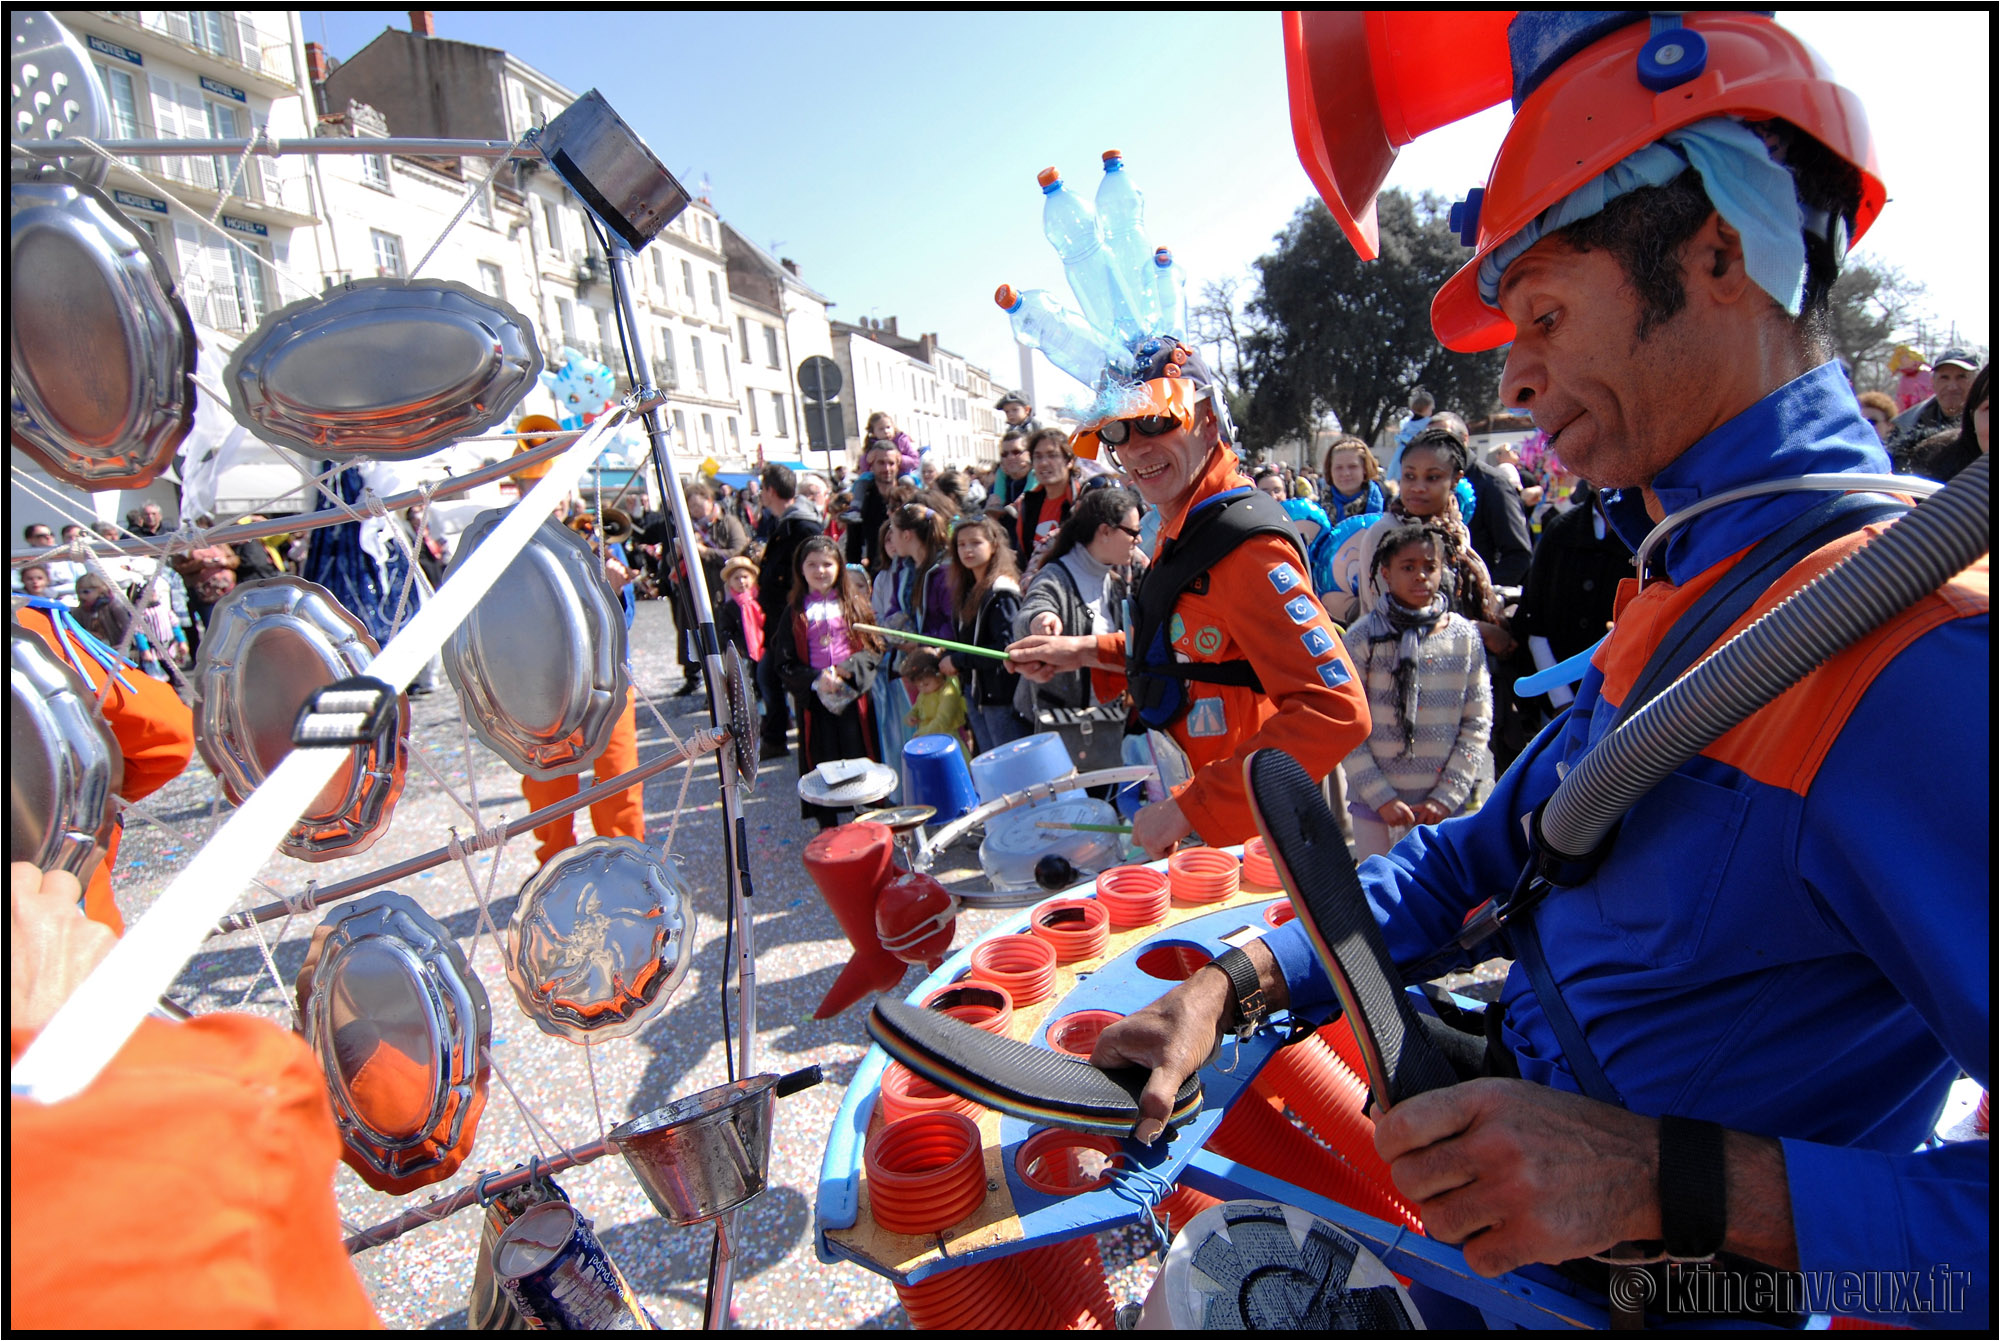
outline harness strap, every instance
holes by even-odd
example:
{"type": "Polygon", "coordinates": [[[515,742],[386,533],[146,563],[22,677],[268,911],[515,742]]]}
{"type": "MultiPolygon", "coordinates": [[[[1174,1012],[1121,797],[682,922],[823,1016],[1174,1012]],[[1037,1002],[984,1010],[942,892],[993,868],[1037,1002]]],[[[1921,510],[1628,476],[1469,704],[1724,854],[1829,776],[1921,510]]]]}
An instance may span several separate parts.
{"type": "MultiPolygon", "coordinates": [[[[1688,670],[1781,578],[1803,559],[1834,540],[1908,508],[1906,504],[1876,496],[1842,493],[1822,502],[1760,542],[1668,630],[1656,648],[1615,717],[1613,729],[1688,670]]],[[[1526,871],[1510,902],[1521,906],[1506,922],[1512,945],[1572,1074],[1585,1096],[1622,1107],[1626,1104],[1606,1077],[1573,1013],[1567,1008],[1533,923],[1535,899],[1521,900],[1528,878],[1526,871]]]]}

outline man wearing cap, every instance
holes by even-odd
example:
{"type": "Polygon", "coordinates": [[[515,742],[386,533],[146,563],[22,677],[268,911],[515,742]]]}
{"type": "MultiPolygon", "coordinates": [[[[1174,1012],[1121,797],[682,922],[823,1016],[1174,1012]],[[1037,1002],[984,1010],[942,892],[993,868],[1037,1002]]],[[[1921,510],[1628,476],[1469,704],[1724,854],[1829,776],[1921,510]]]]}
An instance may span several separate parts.
{"type": "MultiPolygon", "coordinates": [[[[1589,1280],[1592,1254],[1716,1259],[1716,1271],[1892,1272],[1932,1280],[1921,1295],[1845,1296],[1812,1309],[1925,1325],[1975,1326],[1991,1309],[1989,1154],[1978,1144],[1921,1150],[1956,1075],[1991,1084],[1991,692],[1985,559],[1861,637],[1640,795],[1588,863],[1541,868],[1562,881],[1496,936],[1459,946],[1463,919],[1529,869],[1542,805],[1641,697],[1878,532],[1898,505],[1880,497],[1795,490],[1738,497],[1692,516],[1655,550],[1645,586],[1629,580],[1572,706],[1534,740],[1477,814],[1418,829],[1360,875],[1392,960],[1412,980],[1504,952],[1514,960],[1493,1021],[1456,1069],[1463,1083],[1403,1097],[1378,1118],[1375,1146],[1427,1230],[1487,1276],[1542,1262],[1589,1280]],[[1950,706],[1951,725],[1909,749],[1909,711],[1919,701],[1950,706]]],[[[1477,251],[1433,304],[1433,326],[1449,348],[1470,352],[1510,342],[1501,400],[1530,411],[1565,464],[1600,488],[1609,525],[1634,548],[1663,517],[1747,487],[1810,474],[1881,472],[1889,463],[1832,356],[1825,315],[1842,256],[1884,203],[1861,105],[1800,42],[1764,16],[1719,10],[1646,21],[1634,12],[1521,12],[1509,29],[1517,112],[1467,238],[1477,251]]],[[[1196,976],[1103,1034],[1094,1062],[1154,1066],[1136,1136],[1155,1137],[1175,1089],[1240,1011],[1236,983],[1222,971],[1196,976]]],[[[1336,1000],[1321,961],[1297,922],[1247,946],[1264,1000],[1324,1019],[1336,1000]]],[[[1317,113],[1297,121],[1303,152],[1323,150],[1317,113]]],[[[1320,173],[1321,190],[1348,200],[1356,183],[1320,173]]]]}
{"type": "Polygon", "coordinates": [[[1898,471],[1908,468],[1911,449],[1933,434],[1959,426],[1972,380],[1980,369],[1977,357],[1963,348],[1951,348],[1941,354],[1931,370],[1933,396],[1895,417],[1887,446],[1898,471]]]}
{"type": "Polygon", "coordinates": [[[1023,673],[1038,683],[1086,667],[1125,673],[1146,726],[1189,775],[1137,815],[1132,839],[1157,859],[1193,832],[1214,846],[1240,843],[1256,833],[1245,791],[1243,761],[1255,748],[1280,747],[1321,778],[1368,734],[1367,704],[1337,632],[1313,595],[1302,543],[1281,506],[1241,474],[1219,385],[1196,351],[1167,338],[1140,345],[1140,380],[1106,395],[1111,414],[1080,432],[1075,446],[1087,456],[1109,444],[1126,479],[1163,518],[1160,542],[1135,601],[1136,623],[1125,631],[1101,636],[1030,635],[1008,648],[1023,673]]]}

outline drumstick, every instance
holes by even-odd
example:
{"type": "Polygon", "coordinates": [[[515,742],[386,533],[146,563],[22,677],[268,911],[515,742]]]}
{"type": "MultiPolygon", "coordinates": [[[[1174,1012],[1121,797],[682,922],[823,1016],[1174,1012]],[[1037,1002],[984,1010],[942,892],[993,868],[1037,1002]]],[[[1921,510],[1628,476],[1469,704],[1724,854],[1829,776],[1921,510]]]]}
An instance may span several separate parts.
{"type": "Polygon", "coordinates": [[[1129,834],[1133,832],[1133,826],[1053,821],[1039,821],[1035,823],[1038,829],[1121,834],[1129,834]]]}
{"type": "Polygon", "coordinates": [[[920,634],[865,624],[854,624],[855,629],[907,642],[945,649],[953,652],[1006,661],[1010,659],[1007,652],[954,642],[920,634]]]}

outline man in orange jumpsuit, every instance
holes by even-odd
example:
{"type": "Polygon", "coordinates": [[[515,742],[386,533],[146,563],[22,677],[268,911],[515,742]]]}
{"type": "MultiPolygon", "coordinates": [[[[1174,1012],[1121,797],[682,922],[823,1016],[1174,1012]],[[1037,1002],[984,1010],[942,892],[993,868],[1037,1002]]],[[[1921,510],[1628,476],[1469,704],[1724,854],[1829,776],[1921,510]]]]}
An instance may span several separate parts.
{"type": "Polygon", "coordinates": [[[1126,672],[1143,719],[1185,752],[1193,776],[1136,815],[1133,840],[1157,859],[1192,832],[1214,846],[1240,843],[1257,833],[1245,793],[1243,761],[1255,749],[1275,746],[1291,754],[1315,776],[1325,776],[1370,730],[1366,701],[1334,626],[1313,595],[1301,543],[1282,510],[1240,473],[1220,387],[1196,352],[1168,337],[1141,344],[1139,382],[1110,392],[1107,415],[1079,433],[1075,447],[1084,456],[1107,444],[1124,476],[1163,517],[1159,542],[1124,632],[1098,636],[1033,635],[1013,643],[1008,652],[1022,673],[1039,682],[1079,667],[1126,672]]]}
{"type": "MultiPolygon", "coordinates": [[[[102,691],[108,678],[112,683],[99,706],[123,756],[123,779],[119,794],[128,801],[140,801],[182,773],[192,755],[194,737],[191,711],[169,687],[125,663],[115,677],[88,649],[96,640],[83,633],[62,608],[47,600],[32,600],[15,611],[16,625],[40,638],[55,656],[69,664],[95,690],[102,691]],[[65,621],[59,634],[56,621],[65,621]]],[[[84,894],[85,915],[122,935],[125,926],[113,896],[110,876],[123,830],[122,818],[113,828],[102,859],[91,873],[84,894]]]]}

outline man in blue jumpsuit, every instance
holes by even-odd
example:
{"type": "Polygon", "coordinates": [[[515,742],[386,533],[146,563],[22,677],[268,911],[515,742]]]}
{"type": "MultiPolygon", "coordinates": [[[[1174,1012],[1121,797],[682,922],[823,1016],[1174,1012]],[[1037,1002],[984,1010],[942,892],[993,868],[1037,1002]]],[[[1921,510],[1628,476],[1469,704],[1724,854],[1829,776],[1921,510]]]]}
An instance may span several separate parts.
{"type": "MultiPolygon", "coordinates": [[[[1563,1006],[1579,1025],[1595,1066],[1576,1066],[1518,959],[1504,984],[1499,1048],[1520,1078],[1481,1078],[1407,1099],[1379,1118],[1376,1146],[1434,1238],[1462,1245],[1472,1269],[1489,1275],[1661,1238],[1681,1208],[1660,1180],[1661,1116],[1700,1119],[1723,1128],[1708,1175],[1726,1203],[1721,1251],[1824,1281],[1841,1272],[1902,1273],[1883,1288],[1792,1302],[1802,1311],[1856,1314],[1922,1326],[1978,1326],[1990,1315],[1990,1183],[1984,1142],[1917,1151],[1960,1070],[1990,1086],[1991,726],[1986,564],[1983,559],[1711,744],[1635,805],[1591,879],[1550,894],[1533,918],[1563,1006]],[[1600,1067],[1610,1101],[1589,1099],[1579,1073],[1600,1067]]],[[[1605,148],[1599,176],[1554,199],[1495,200],[1502,184],[1551,180],[1519,168],[1536,135],[1576,134],[1575,101],[1632,64],[1648,26],[1602,10],[1576,18],[1572,41],[1512,31],[1517,113],[1484,206],[1522,224],[1479,228],[1479,251],[1433,306],[1439,337],[1460,350],[1511,341],[1501,397],[1531,412],[1567,465],[1606,491],[1610,522],[1634,549],[1663,517],[1736,487],[1812,473],[1888,471],[1824,337],[1825,296],[1846,245],[1881,205],[1858,103],[1771,21],[1747,14],[1683,16],[1721,66],[1758,41],[1764,77],[1844,100],[1842,117],[1777,119],[1752,67],[1689,84],[1699,124],[1660,124],[1672,100],[1642,90],[1627,141],[1605,148]]],[[[1530,745],[1476,815],[1416,830],[1387,857],[1364,862],[1361,879],[1394,960],[1412,966],[1451,942],[1471,908],[1510,889],[1529,854],[1524,822],[1604,733],[1666,631],[1755,545],[1828,497],[1782,491],[1701,513],[1664,543],[1642,592],[1630,581],[1573,706],[1530,745]]],[[[1236,991],[1224,972],[1201,973],[1104,1034],[1093,1061],[1153,1066],[1136,1137],[1157,1136],[1169,1097],[1235,1015],[1236,991]]],[[[1329,981],[1296,923],[1249,947],[1266,999],[1318,1018],[1338,1008],[1329,981]]],[[[1779,578],[1737,628],[1855,547],[1880,524],[1826,543],[1779,578]]],[[[1584,163],[1587,149],[1565,145],[1554,156],[1584,163]]],[[[1460,961],[1510,949],[1490,942],[1460,961]]]]}

